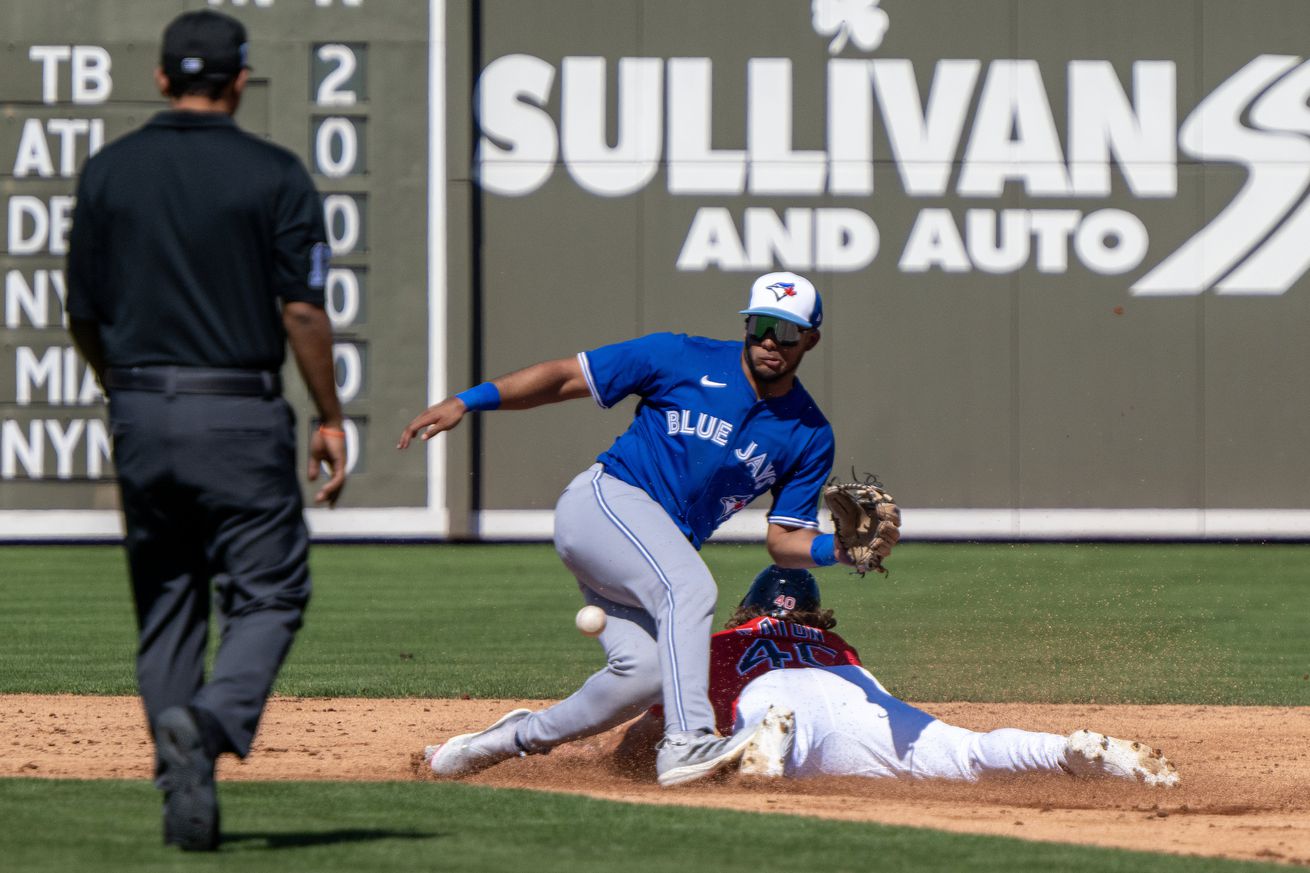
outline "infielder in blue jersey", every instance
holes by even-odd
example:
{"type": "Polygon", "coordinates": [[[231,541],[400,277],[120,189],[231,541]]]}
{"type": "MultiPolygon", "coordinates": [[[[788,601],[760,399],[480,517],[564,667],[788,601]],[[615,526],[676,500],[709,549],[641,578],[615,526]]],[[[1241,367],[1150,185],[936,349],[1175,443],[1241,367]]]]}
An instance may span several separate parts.
{"type": "Polygon", "coordinates": [[[723,739],[714,733],[715,717],[708,698],[709,647],[718,588],[697,550],[718,526],[766,491],[773,494],[766,545],[774,564],[785,567],[825,566],[846,558],[830,534],[819,534],[816,514],[821,490],[831,471],[834,449],[831,427],[795,375],[802,358],[819,343],[823,304],[811,281],[784,271],[759,277],[751,289],[744,341],[726,341],[676,334],[655,334],[534,365],[464,391],[425,410],[402,431],[399,448],[456,427],[468,411],[527,408],[589,395],[605,409],[634,393],[641,397],[632,424],[592,466],[568,484],[555,509],[555,544],[562,559],[578,579],[585,600],[603,609],[608,621],[599,636],[608,663],[569,698],[543,711],[515,710],[482,732],[459,736],[432,750],[431,767],[440,776],[468,775],[515,755],[537,752],[617,726],[660,702],[665,708],[665,735],[656,758],[660,784],[674,785],[704,777],[734,763],[753,734],[749,728],[723,739]]]}

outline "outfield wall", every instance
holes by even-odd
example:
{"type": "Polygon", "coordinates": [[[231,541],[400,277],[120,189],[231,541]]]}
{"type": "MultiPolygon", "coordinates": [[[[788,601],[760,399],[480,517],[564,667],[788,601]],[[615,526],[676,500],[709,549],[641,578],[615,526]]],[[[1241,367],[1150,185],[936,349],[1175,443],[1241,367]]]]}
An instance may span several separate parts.
{"type": "MultiPolygon", "coordinates": [[[[492,413],[421,450],[395,453],[394,435],[426,401],[528,363],[663,329],[733,338],[752,276],[779,267],[810,275],[824,294],[828,323],[801,376],[835,425],[838,471],[878,472],[905,506],[908,538],[1303,538],[1310,535],[1307,350],[1310,97],[1310,8],[1297,0],[855,0],[610,0],[429,0],[277,0],[47,4],[24,0],[0,10],[10,46],[0,57],[5,321],[0,331],[0,538],[115,537],[118,524],[102,404],[58,324],[62,250],[76,169],[85,155],[156,111],[148,77],[161,27],[178,9],[214,5],[248,22],[255,83],[238,120],[301,153],[324,194],[333,237],[338,379],[347,402],[353,477],[341,511],[310,514],[317,535],[328,537],[536,538],[547,535],[558,490],[625,426],[630,406],[604,412],[586,400],[520,414],[492,413]]],[[[764,529],[759,506],[727,522],[727,536],[754,539],[764,529]]]]}

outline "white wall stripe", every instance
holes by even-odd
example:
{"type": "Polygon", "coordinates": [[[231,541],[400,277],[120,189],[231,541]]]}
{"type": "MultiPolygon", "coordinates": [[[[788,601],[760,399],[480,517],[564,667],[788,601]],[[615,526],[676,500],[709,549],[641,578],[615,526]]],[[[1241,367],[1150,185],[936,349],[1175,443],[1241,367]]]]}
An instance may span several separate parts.
{"type": "MultiPolygon", "coordinates": [[[[448,390],[445,357],[447,346],[447,318],[446,175],[445,126],[446,96],[445,63],[446,59],[445,0],[429,0],[428,114],[428,313],[428,370],[427,374],[429,405],[444,399],[448,390]]],[[[446,476],[447,439],[444,434],[424,443],[427,481],[427,510],[441,519],[439,532],[443,537],[448,531],[446,476]]],[[[339,519],[320,523],[332,527],[339,519]]]]}
{"type": "MultiPolygon", "coordinates": [[[[1289,541],[1310,540],[1310,510],[1226,509],[903,509],[902,540],[1051,541],[1074,539],[1115,541],[1155,539],[1204,541],[1250,540],[1289,541]]],[[[554,522],[550,510],[494,510],[481,513],[484,534],[490,539],[550,539],[554,522]]],[[[768,513],[759,510],[740,511],[715,532],[711,542],[763,542],[768,513]]],[[[825,514],[818,529],[829,532],[833,529],[825,514]]]]}
{"type": "MultiPolygon", "coordinates": [[[[1099,540],[1270,541],[1310,541],[1310,509],[912,509],[903,509],[902,540],[1019,541],[1099,540]]],[[[415,508],[306,510],[311,533],[319,539],[348,540],[354,539],[445,540],[449,517],[444,509],[415,508]]],[[[0,510],[0,541],[118,541],[122,535],[121,516],[116,510],[0,510]]],[[[487,510],[477,514],[481,538],[488,541],[549,541],[553,535],[553,510],[487,510]]],[[[734,515],[715,534],[711,542],[763,542],[766,529],[766,512],[746,509],[734,515]]],[[[822,517],[819,530],[831,532],[831,522],[822,517]]]]}

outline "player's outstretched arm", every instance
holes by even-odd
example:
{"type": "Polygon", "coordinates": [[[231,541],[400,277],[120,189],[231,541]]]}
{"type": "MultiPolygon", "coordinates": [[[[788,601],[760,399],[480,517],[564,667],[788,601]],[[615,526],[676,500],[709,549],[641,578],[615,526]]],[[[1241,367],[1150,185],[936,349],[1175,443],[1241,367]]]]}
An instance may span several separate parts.
{"type": "Polygon", "coordinates": [[[525,409],[587,396],[589,392],[579,361],[573,357],[542,362],[497,378],[489,382],[447,398],[425,410],[413,419],[402,432],[397,447],[404,450],[414,438],[427,440],[458,425],[468,411],[483,409],[525,409]]]}
{"type": "MultiPolygon", "coordinates": [[[[814,542],[821,534],[817,531],[807,528],[793,528],[771,523],[767,527],[766,547],[774,564],[785,568],[806,569],[821,565],[813,557],[814,542]]],[[[833,541],[834,558],[840,563],[851,564],[852,561],[840,544],[833,541]]]]}
{"type": "Polygon", "coordinates": [[[500,393],[500,408],[514,410],[524,409],[589,396],[589,391],[581,365],[576,356],[539,363],[498,378],[493,381],[500,393]]]}

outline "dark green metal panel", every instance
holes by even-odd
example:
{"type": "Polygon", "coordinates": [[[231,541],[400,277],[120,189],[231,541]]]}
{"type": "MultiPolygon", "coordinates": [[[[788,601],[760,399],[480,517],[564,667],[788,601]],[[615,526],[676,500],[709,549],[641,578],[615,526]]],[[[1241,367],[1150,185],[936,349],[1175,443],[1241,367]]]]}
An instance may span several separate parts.
{"type": "MultiPolygon", "coordinates": [[[[428,4],[301,0],[253,1],[216,7],[245,21],[250,35],[251,82],[236,120],[246,129],[291,149],[303,159],[328,203],[339,251],[334,252],[330,309],[336,320],[339,385],[349,392],[345,409],[351,424],[355,476],[348,493],[350,507],[423,507],[428,499],[422,457],[397,455],[393,442],[402,425],[425,400],[428,356],[428,102],[429,34],[428,4]]],[[[93,0],[7,4],[0,14],[7,40],[0,52],[0,170],[9,207],[0,216],[0,231],[8,243],[13,198],[67,197],[73,191],[75,170],[87,156],[87,135],[75,140],[71,173],[49,124],[95,123],[106,142],[126,133],[166,106],[152,81],[160,34],[174,14],[211,4],[167,2],[104,3],[93,0]],[[30,157],[24,173],[14,176],[26,124],[43,124],[54,173],[42,178],[40,155],[30,157]],[[98,80],[80,81],[73,73],[80,52],[83,68],[108,56],[109,94],[97,92],[98,80]]],[[[72,451],[55,452],[49,419],[65,439],[71,427],[100,428],[104,410],[96,403],[81,405],[56,386],[67,374],[55,369],[68,342],[50,299],[46,316],[35,322],[20,309],[0,335],[0,407],[8,464],[0,509],[113,507],[112,467],[88,460],[85,436],[72,451]],[[36,421],[40,443],[35,449],[30,426],[36,421]]],[[[6,244],[0,267],[28,288],[62,267],[62,252],[51,246],[14,253],[6,244]]],[[[288,392],[306,428],[313,411],[297,378],[288,392]]]]}

